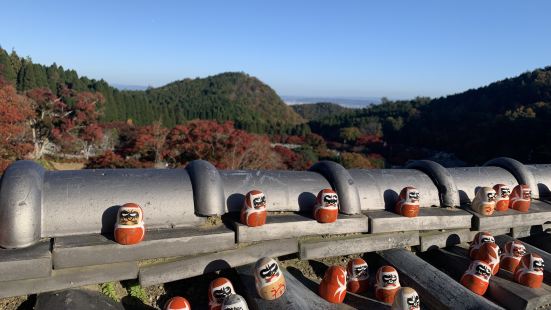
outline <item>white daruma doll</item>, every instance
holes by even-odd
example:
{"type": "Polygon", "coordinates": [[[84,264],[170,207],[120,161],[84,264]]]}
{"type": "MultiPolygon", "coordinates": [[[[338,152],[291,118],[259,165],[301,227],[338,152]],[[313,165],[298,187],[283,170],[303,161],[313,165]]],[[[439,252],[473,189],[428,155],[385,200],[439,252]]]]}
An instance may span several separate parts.
{"type": "Polygon", "coordinates": [[[252,227],[261,226],[265,224],[267,215],[266,206],[266,197],[263,192],[257,190],[253,190],[246,193],[244,204],[241,210],[241,223],[248,226],[252,227]]]}
{"type": "Polygon", "coordinates": [[[495,210],[498,211],[504,211],[508,210],[511,191],[510,187],[506,185],[502,184],[498,184],[493,187],[493,188],[496,192],[496,203],[495,210]]]}
{"type": "Polygon", "coordinates": [[[473,292],[479,295],[484,295],[487,289],[489,284],[489,280],[491,276],[491,267],[487,263],[480,261],[476,260],[470,263],[468,268],[460,279],[460,283],[467,288],[473,292]]]}
{"type": "Polygon", "coordinates": [[[145,235],[145,231],[142,208],[138,205],[134,203],[126,203],[119,208],[117,214],[117,218],[114,230],[114,238],[117,243],[124,245],[129,245],[136,244],[142,241],[145,235]]]}
{"type": "Polygon", "coordinates": [[[319,286],[319,294],[322,298],[331,303],[339,304],[343,302],[346,295],[346,291],[347,287],[346,282],[347,275],[346,271],[343,267],[339,266],[332,266],[327,269],[321,282],[319,286]]]}
{"type": "Polygon", "coordinates": [[[176,297],[173,297],[167,301],[164,307],[164,310],[191,310],[191,308],[190,304],[187,299],[179,296],[174,296],[176,297]]]}
{"type": "Polygon", "coordinates": [[[369,281],[368,264],[363,259],[359,258],[349,260],[347,267],[347,291],[354,293],[360,293],[364,292],[368,289],[369,285],[369,281]]]}
{"type": "Polygon", "coordinates": [[[531,190],[528,185],[522,184],[514,187],[513,191],[511,193],[510,197],[509,208],[522,212],[526,212],[529,210],[531,203],[531,190]]]}
{"type": "Polygon", "coordinates": [[[222,304],[221,310],[247,310],[249,309],[247,304],[244,298],[241,296],[237,294],[233,294],[225,298],[222,304]]]}
{"type": "Polygon", "coordinates": [[[375,295],[376,299],[382,302],[390,304],[394,302],[395,295],[400,288],[399,275],[395,268],[391,266],[383,266],[378,269],[376,276],[375,291],[375,295]]]}
{"type": "Polygon", "coordinates": [[[519,264],[521,259],[526,253],[526,249],[524,245],[519,241],[514,240],[507,242],[504,246],[503,252],[500,257],[500,264],[501,268],[510,272],[514,272],[519,264]]]}
{"type": "Polygon", "coordinates": [[[259,296],[264,299],[269,300],[273,300],[279,298],[285,293],[286,287],[286,282],[283,274],[275,260],[265,257],[257,261],[254,267],[255,284],[259,296]]]}
{"type": "Polygon", "coordinates": [[[483,187],[478,189],[476,193],[475,197],[472,202],[471,207],[474,211],[483,215],[487,215],[488,216],[493,214],[495,210],[496,198],[496,191],[489,187],[483,187]]]}
{"type": "Polygon", "coordinates": [[[316,204],[314,208],[314,219],[321,223],[331,223],[336,221],[338,216],[338,206],[339,202],[337,193],[331,189],[322,189],[318,194],[316,200],[316,204]]]}
{"type": "Polygon", "coordinates": [[[478,232],[475,236],[469,248],[469,252],[468,253],[470,258],[474,260],[477,259],[477,255],[480,248],[482,244],[487,243],[495,243],[495,240],[493,236],[488,232],[478,232]]]}
{"type": "Polygon", "coordinates": [[[407,217],[416,217],[419,212],[420,203],[419,198],[420,200],[420,194],[418,190],[414,187],[409,186],[402,189],[400,193],[399,198],[395,206],[395,212],[400,215],[407,217]]]}
{"type": "Polygon", "coordinates": [[[531,288],[540,288],[543,280],[544,262],[541,256],[535,253],[531,253],[529,254],[525,254],[522,258],[514,273],[515,281],[523,285],[527,286],[531,288]]]}
{"type": "Polygon", "coordinates": [[[215,279],[211,282],[209,286],[208,297],[208,310],[221,310],[222,304],[225,299],[229,296],[235,293],[233,286],[230,280],[224,277],[220,277],[215,279]]]}
{"type": "Polygon", "coordinates": [[[403,287],[398,290],[395,297],[391,309],[394,310],[420,310],[420,299],[418,294],[413,288],[407,287],[403,287]]]}

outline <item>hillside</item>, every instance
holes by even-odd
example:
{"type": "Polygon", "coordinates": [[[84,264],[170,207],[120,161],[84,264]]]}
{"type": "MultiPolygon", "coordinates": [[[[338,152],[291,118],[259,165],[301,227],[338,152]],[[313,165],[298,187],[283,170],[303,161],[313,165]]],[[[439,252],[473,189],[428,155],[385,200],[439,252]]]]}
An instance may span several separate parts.
{"type": "Polygon", "coordinates": [[[328,139],[335,139],[336,129],[344,127],[358,127],[362,132],[382,136],[389,145],[389,153],[385,154],[391,161],[400,162],[392,157],[416,158],[417,150],[421,148],[450,152],[471,164],[482,164],[487,160],[497,156],[509,156],[525,162],[551,162],[551,145],[545,142],[551,140],[551,67],[546,67],[493,83],[483,87],[436,99],[420,98],[406,101],[384,102],[378,105],[359,110],[326,117],[310,123],[312,130],[328,139]]]}
{"type": "Polygon", "coordinates": [[[96,80],[80,76],[73,70],[67,70],[55,63],[48,66],[33,63],[31,58],[21,58],[14,50],[9,54],[0,47],[0,73],[9,81],[15,84],[18,91],[23,92],[36,88],[47,87],[59,96],[65,87],[78,91],[98,91],[105,97],[104,122],[133,120],[135,124],[144,125],[159,121],[168,127],[197,118],[222,121],[233,120],[237,127],[253,132],[275,134],[285,133],[294,134],[304,134],[309,131],[304,119],[283,102],[273,89],[256,78],[243,73],[224,73],[204,78],[186,79],[174,82],[158,88],[153,88],[143,91],[121,91],[111,86],[103,80],[96,80]]]}
{"type": "Polygon", "coordinates": [[[354,110],[355,109],[344,107],[336,103],[322,102],[317,103],[297,104],[291,105],[292,109],[305,119],[310,121],[314,120],[318,120],[329,116],[346,112],[354,110]]]}

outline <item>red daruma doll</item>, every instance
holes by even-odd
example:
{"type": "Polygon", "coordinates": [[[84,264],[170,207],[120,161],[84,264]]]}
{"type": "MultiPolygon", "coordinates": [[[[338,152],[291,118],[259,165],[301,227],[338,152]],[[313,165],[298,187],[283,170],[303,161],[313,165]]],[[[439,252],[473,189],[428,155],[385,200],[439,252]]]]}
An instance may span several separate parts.
{"type": "Polygon", "coordinates": [[[500,257],[500,265],[502,269],[512,272],[514,272],[519,264],[521,259],[526,253],[526,249],[524,245],[519,241],[510,241],[505,244],[503,252],[500,257]]]}
{"type": "Polygon", "coordinates": [[[510,187],[506,185],[502,184],[498,184],[493,187],[496,193],[496,203],[495,210],[498,211],[506,211],[509,207],[509,203],[511,191],[510,187]]]}
{"type": "Polygon", "coordinates": [[[515,281],[523,285],[527,286],[531,288],[540,288],[543,280],[544,261],[538,254],[533,253],[529,254],[525,254],[522,258],[514,273],[515,281]]]}
{"type": "Polygon", "coordinates": [[[479,295],[484,295],[488,287],[491,274],[491,267],[487,263],[480,261],[476,260],[470,263],[468,268],[460,279],[460,283],[467,288],[473,292],[479,295]]]}
{"type": "Polygon", "coordinates": [[[354,293],[361,293],[366,291],[369,286],[369,280],[368,265],[362,258],[356,258],[349,261],[347,267],[347,291],[354,293]]]}
{"type": "Polygon", "coordinates": [[[493,275],[497,274],[499,270],[500,266],[500,250],[498,245],[494,243],[483,243],[480,247],[475,258],[486,263],[490,266],[493,275]]]}
{"type": "Polygon", "coordinates": [[[409,186],[402,189],[400,193],[399,198],[395,206],[395,212],[400,215],[407,217],[416,217],[419,212],[420,201],[419,203],[420,193],[416,188],[409,186]]]}
{"type": "Polygon", "coordinates": [[[208,299],[209,300],[208,305],[208,310],[221,310],[222,304],[227,297],[235,293],[232,283],[227,278],[222,277],[215,279],[211,282],[209,286],[208,299]]]}
{"type": "Polygon", "coordinates": [[[383,266],[378,269],[376,276],[375,291],[375,295],[376,299],[382,302],[390,304],[394,302],[395,295],[400,288],[399,276],[395,268],[390,266],[383,266]]]}
{"type": "Polygon", "coordinates": [[[469,248],[469,252],[468,253],[470,258],[474,260],[478,257],[477,255],[480,248],[484,243],[495,243],[495,239],[494,238],[490,233],[486,232],[478,232],[475,236],[469,248]]]}
{"type": "Polygon", "coordinates": [[[253,190],[246,193],[244,204],[241,210],[241,223],[250,227],[261,226],[265,224],[267,215],[266,206],[266,197],[263,192],[257,190],[253,190]]]}
{"type": "Polygon", "coordinates": [[[114,231],[114,238],[117,243],[124,245],[130,245],[139,243],[143,240],[145,232],[143,217],[143,211],[141,207],[134,203],[126,203],[120,207],[117,213],[117,220],[114,231]]]}
{"type": "Polygon", "coordinates": [[[332,303],[338,304],[342,303],[346,295],[346,287],[347,289],[346,280],[347,275],[344,268],[340,266],[332,266],[327,269],[321,282],[319,288],[319,295],[324,299],[332,303]]]}
{"type": "Polygon", "coordinates": [[[323,223],[331,223],[336,221],[338,216],[338,196],[336,192],[331,189],[322,189],[318,194],[316,200],[316,204],[314,208],[314,217],[318,222],[323,223]]]}
{"type": "Polygon", "coordinates": [[[165,305],[164,310],[191,310],[191,307],[189,302],[185,298],[178,296],[176,296],[167,301],[165,305]]]}
{"type": "Polygon", "coordinates": [[[522,212],[526,212],[529,210],[531,202],[531,191],[528,185],[523,184],[515,186],[510,196],[509,208],[522,212]]]}

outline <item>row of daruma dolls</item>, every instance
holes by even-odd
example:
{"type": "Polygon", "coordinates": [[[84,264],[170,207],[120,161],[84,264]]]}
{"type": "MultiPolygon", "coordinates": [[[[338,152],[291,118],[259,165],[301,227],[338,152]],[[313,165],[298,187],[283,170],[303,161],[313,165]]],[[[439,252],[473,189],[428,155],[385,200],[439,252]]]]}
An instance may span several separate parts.
{"type": "MultiPolygon", "coordinates": [[[[349,261],[346,271],[342,266],[332,266],[328,268],[319,286],[319,295],[329,302],[338,304],[343,302],[347,291],[354,293],[364,293],[369,287],[369,276],[367,263],[361,257],[349,261]]],[[[414,289],[407,287],[400,287],[397,270],[390,266],[382,266],[377,273],[377,281],[375,285],[375,295],[378,300],[392,305],[392,309],[399,310],[420,310],[420,302],[418,294],[414,289]]],[[[276,261],[270,258],[261,258],[253,267],[256,289],[259,296],[266,300],[274,300],[283,296],[286,290],[286,280],[276,261]]],[[[208,291],[208,310],[226,310],[235,309],[248,310],[248,306],[244,298],[236,293],[231,281],[226,278],[220,277],[210,283],[208,291]]],[[[190,310],[192,305],[183,297],[177,296],[170,299],[165,305],[164,310],[190,310]]]]}
{"type": "Polygon", "coordinates": [[[537,253],[527,253],[525,246],[520,242],[515,240],[507,242],[504,246],[503,252],[500,255],[500,248],[495,242],[494,236],[487,232],[479,232],[475,236],[473,241],[469,248],[468,255],[472,261],[468,268],[460,279],[461,284],[477,294],[484,295],[488,287],[491,276],[497,274],[500,268],[513,273],[516,282],[531,288],[540,288],[543,280],[544,261],[537,253]]]}
{"type": "Polygon", "coordinates": [[[471,207],[475,212],[485,215],[492,215],[496,211],[505,211],[509,209],[513,209],[522,212],[526,212],[529,210],[531,202],[531,191],[529,185],[522,184],[515,186],[511,192],[511,188],[503,184],[496,184],[493,188],[487,187],[482,187],[478,189],[472,202],[471,207]]]}
{"type": "MultiPolygon", "coordinates": [[[[266,204],[266,196],[262,191],[256,190],[252,190],[245,195],[245,201],[240,213],[240,220],[242,224],[252,227],[261,226],[265,224],[267,215],[266,204]]],[[[337,193],[331,189],[323,189],[318,194],[316,198],[316,202],[313,209],[313,215],[314,219],[321,223],[331,223],[336,221],[338,217],[339,207],[339,201],[337,193]]],[[[410,186],[403,189],[400,193],[399,198],[395,205],[395,211],[399,214],[408,217],[414,217],[418,215],[419,211],[419,200],[420,196],[419,191],[415,188],[410,186]]]]}
{"type": "MultiPolygon", "coordinates": [[[[332,303],[342,303],[346,295],[347,291],[353,293],[365,293],[369,288],[369,278],[368,265],[362,258],[356,258],[349,261],[346,269],[340,266],[332,266],[327,269],[321,282],[319,288],[319,295],[326,300],[332,303]]],[[[407,287],[401,287],[398,273],[394,267],[386,265],[379,268],[376,274],[376,281],[374,287],[376,300],[392,305],[391,309],[417,310],[420,309],[420,300],[418,294],[413,288],[407,287]]]]}
{"type": "MultiPolygon", "coordinates": [[[[282,296],[286,290],[286,282],[283,274],[275,260],[270,258],[260,258],[253,267],[253,272],[255,280],[255,286],[258,294],[262,299],[269,300],[274,300],[282,296]]],[[[208,310],[248,310],[248,306],[245,299],[241,295],[237,294],[232,283],[228,278],[220,277],[211,281],[208,290],[208,310]]],[[[191,309],[191,304],[183,297],[177,296],[170,299],[165,305],[164,310],[187,310],[191,309]]]]}
{"type": "MultiPolygon", "coordinates": [[[[142,241],[145,235],[144,216],[143,210],[137,203],[126,203],[119,208],[117,214],[117,218],[114,230],[114,237],[115,241],[121,244],[126,245],[136,244],[142,241]]],[[[267,203],[265,194],[258,190],[253,190],[246,193],[244,203],[240,213],[240,221],[245,225],[252,227],[261,226],[265,224],[267,216],[267,211],[266,207],[267,203]]],[[[339,208],[339,202],[337,193],[331,189],[323,189],[318,193],[313,211],[313,215],[314,219],[321,223],[331,223],[336,221],[338,217],[339,208]]],[[[401,192],[399,198],[395,206],[397,213],[407,217],[416,217],[419,211],[419,191],[413,187],[406,187],[401,192]]]]}

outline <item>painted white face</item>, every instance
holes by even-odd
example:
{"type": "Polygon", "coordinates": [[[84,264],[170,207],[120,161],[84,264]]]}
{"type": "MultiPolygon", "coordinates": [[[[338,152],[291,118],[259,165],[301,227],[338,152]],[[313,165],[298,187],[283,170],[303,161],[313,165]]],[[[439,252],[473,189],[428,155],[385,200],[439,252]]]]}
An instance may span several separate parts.
{"type": "Polygon", "coordinates": [[[323,193],[322,196],[322,202],[321,207],[325,209],[337,209],[338,207],[338,197],[336,193],[332,193],[328,192],[330,193],[323,193]]]}
{"type": "Polygon", "coordinates": [[[512,245],[512,251],[511,251],[514,257],[519,258],[520,258],[527,253],[526,249],[524,245],[520,243],[514,242],[512,245]]]}
{"type": "Polygon", "coordinates": [[[489,279],[492,273],[490,266],[480,261],[474,261],[469,267],[467,274],[469,274],[477,277],[487,282],[489,279]]]}
{"type": "Polygon", "coordinates": [[[418,204],[420,199],[420,193],[417,189],[413,188],[408,188],[406,193],[406,197],[405,202],[407,203],[414,204],[418,204]]]}
{"type": "Polygon", "coordinates": [[[420,309],[420,300],[419,296],[416,291],[412,289],[410,290],[404,290],[406,288],[404,288],[401,295],[400,298],[402,298],[402,305],[404,305],[404,309],[411,310],[416,310],[420,309]]]}
{"type": "Polygon", "coordinates": [[[531,199],[531,192],[530,188],[527,187],[523,187],[522,190],[522,198],[527,200],[531,199]]]}
{"type": "Polygon", "coordinates": [[[495,202],[496,198],[496,194],[495,190],[487,188],[489,189],[483,192],[484,197],[484,201],[487,202],[495,202]]]}
{"type": "Polygon", "coordinates": [[[398,276],[397,272],[381,272],[380,282],[382,287],[387,288],[397,287],[398,285],[398,276]]]}
{"type": "Polygon", "coordinates": [[[495,239],[492,235],[483,233],[484,234],[479,235],[478,241],[477,243],[481,245],[481,244],[486,243],[495,243],[495,239]]]}
{"type": "Polygon", "coordinates": [[[505,186],[501,186],[499,189],[499,195],[498,199],[500,200],[504,199],[508,199],[510,195],[511,191],[511,189],[509,187],[505,186]]]}
{"type": "Polygon", "coordinates": [[[211,298],[217,302],[217,303],[222,304],[225,298],[235,293],[232,285],[231,282],[226,281],[221,284],[212,288],[211,293],[211,298]]]}
{"type": "Polygon", "coordinates": [[[532,256],[530,270],[534,272],[543,274],[544,269],[545,265],[543,259],[540,257],[538,257],[532,256]]]}
{"type": "Polygon", "coordinates": [[[281,278],[282,274],[276,261],[272,259],[268,259],[262,264],[256,268],[257,275],[256,280],[259,286],[260,287],[264,287],[272,284],[276,282],[281,278]]]}
{"type": "Polygon", "coordinates": [[[364,262],[365,263],[354,264],[353,263],[351,267],[348,274],[350,278],[350,279],[365,280],[369,278],[368,268],[368,264],[364,262]]]}
{"type": "Polygon", "coordinates": [[[266,197],[264,193],[260,192],[260,193],[250,195],[250,200],[249,205],[256,210],[265,210],[266,208],[266,197]]]}
{"type": "Polygon", "coordinates": [[[134,225],[138,225],[142,223],[143,221],[143,217],[141,208],[137,207],[129,207],[123,206],[119,208],[117,215],[117,223],[120,225],[129,225],[127,226],[134,225]]]}

